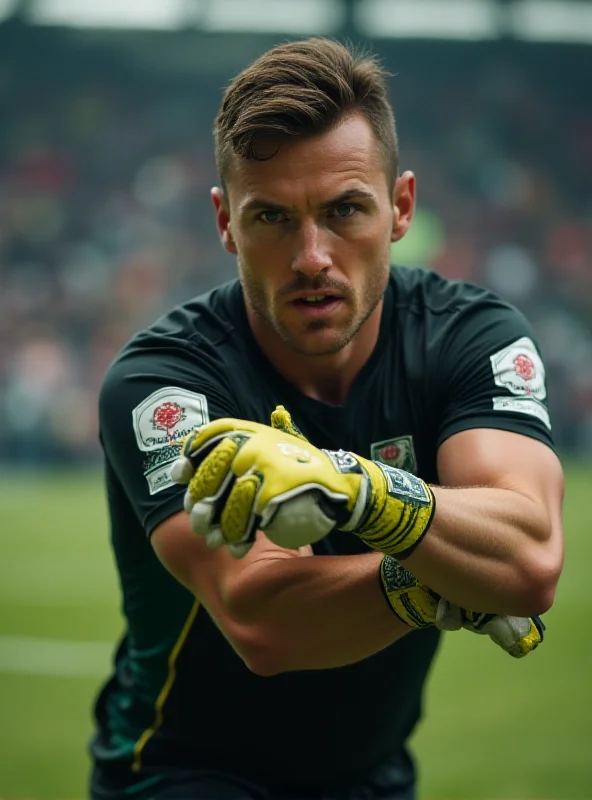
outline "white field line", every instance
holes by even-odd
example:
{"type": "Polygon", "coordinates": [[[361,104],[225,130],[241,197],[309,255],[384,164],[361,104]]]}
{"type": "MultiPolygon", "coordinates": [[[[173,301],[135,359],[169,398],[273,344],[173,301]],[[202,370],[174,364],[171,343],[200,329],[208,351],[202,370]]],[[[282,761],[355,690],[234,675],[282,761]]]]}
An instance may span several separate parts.
{"type": "Polygon", "coordinates": [[[0,673],[65,677],[105,677],[109,671],[111,658],[114,651],[114,643],[98,642],[85,642],[49,639],[33,637],[9,636],[0,636],[0,673]]]}

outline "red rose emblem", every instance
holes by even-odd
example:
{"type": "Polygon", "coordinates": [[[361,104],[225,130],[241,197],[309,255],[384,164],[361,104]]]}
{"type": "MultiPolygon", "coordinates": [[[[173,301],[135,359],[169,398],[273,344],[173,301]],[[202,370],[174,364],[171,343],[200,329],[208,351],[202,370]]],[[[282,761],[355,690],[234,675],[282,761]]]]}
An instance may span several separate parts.
{"type": "Polygon", "coordinates": [[[173,402],[165,402],[157,407],[153,412],[152,423],[154,428],[165,431],[170,442],[173,443],[173,439],[170,431],[181,421],[185,418],[185,409],[173,402]]]}
{"type": "Polygon", "coordinates": [[[387,445],[379,451],[379,457],[385,461],[392,461],[398,459],[401,453],[400,448],[395,445],[387,445]]]}
{"type": "Polygon", "coordinates": [[[528,356],[521,354],[514,359],[514,365],[516,374],[525,381],[532,381],[536,376],[536,369],[532,360],[528,356]]]}

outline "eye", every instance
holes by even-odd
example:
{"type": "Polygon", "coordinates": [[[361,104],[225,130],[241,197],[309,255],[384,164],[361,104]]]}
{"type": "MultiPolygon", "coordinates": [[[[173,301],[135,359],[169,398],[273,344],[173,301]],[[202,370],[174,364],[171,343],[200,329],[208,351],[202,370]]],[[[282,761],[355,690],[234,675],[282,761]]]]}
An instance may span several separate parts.
{"type": "Polygon", "coordinates": [[[258,219],[264,223],[268,225],[273,225],[285,221],[286,216],[282,211],[270,209],[262,212],[259,214],[258,219]]]}
{"type": "Polygon", "coordinates": [[[360,209],[357,205],[350,203],[342,203],[335,207],[334,212],[335,216],[341,219],[346,219],[354,215],[360,209]]]}

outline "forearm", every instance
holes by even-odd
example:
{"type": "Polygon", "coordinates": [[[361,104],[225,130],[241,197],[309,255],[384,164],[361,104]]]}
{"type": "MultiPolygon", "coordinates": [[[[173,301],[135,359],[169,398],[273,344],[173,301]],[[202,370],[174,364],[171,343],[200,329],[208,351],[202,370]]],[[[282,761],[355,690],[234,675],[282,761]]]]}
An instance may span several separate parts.
{"type": "Polygon", "coordinates": [[[267,643],[256,669],[267,674],[288,671],[333,668],[359,661],[381,650],[410,631],[389,607],[381,589],[379,577],[381,555],[372,553],[358,556],[316,556],[300,558],[257,561],[240,573],[240,579],[229,589],[227,605],[244,623],[256,626],[263,641],[267,643]]]}
{"type": "Polygon", "coordinates": [[[472,610],[523,616],[529,616],[546,610],[548,593],[549,577],[545,572],[545,565],[549,560],[546,552],[551,531],[549,521],[543,508],[528,497],[517,492],[498,488],[449,488],[433,487],[436,498],[436,512],[430,528],[416,549],[403,563],[420,581],[451,601],[472,610]]]}

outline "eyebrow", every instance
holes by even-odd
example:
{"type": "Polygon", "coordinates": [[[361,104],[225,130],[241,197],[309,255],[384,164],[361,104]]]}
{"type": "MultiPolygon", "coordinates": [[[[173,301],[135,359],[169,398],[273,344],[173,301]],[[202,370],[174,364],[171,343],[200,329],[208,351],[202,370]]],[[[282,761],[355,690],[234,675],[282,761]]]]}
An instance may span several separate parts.
{"type": "MultiPolygon", "coordinates": [[[[374,194],[362,189],[350,189],[331,199],[320,204],[321,209],[331,208],[354,199],[374,199],[374,194]]],[[[243,213],[259,210],[270,210],[279,211],[283,213],[289,213],[291,209],[278,203],[260,198],[254,197],[243,205],[241,209],[243,213]]]]}

